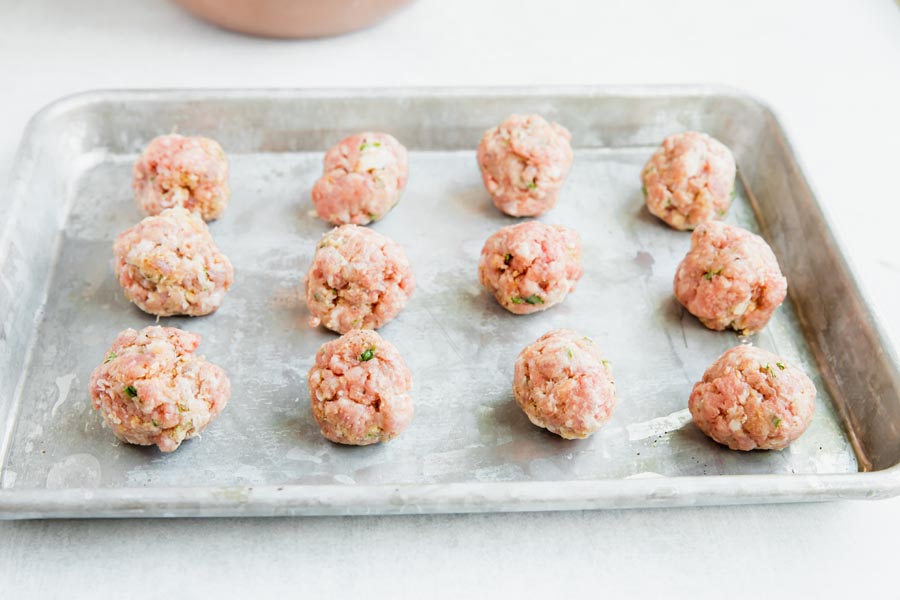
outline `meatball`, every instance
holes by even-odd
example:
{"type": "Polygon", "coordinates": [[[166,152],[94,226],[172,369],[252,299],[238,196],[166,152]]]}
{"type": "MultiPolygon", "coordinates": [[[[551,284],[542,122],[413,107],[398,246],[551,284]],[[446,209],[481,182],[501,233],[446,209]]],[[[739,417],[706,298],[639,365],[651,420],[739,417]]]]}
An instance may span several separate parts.
{"type": "Polygon", "coordinates": [[[723,330],[729,327],[745,335],[756,333],[764,327],[787,294],[787,282],[780,270],[776,257],[766,242],[760,237],[746,230],[718,222],[708,222],[698,226],[691,236],[691,248],[678,267],[674,279],[674,292],[678,301],[710,329],[723,330]]]}
{"type": "Polygon", "coordinates": [[[810,423],[813,415],[816,390],[811,380],[804,372],[773,353],[752,346],[742,345],[728,350],[707,369],[700,382],[694,385],[689,401],[689,409],[696,425],[707,435],[717,442],[735,450],[747,451],[757,449],[781,450],[802,435],[810,423]]]}
{"type": "Polygon", "coordinates": [[[93,407],[99,410],[106,424],[120,440],[137,445],[157,445],[162,452],[172,452],[185,440],[198,435],[225,408],[231,393],[230,382],[223,369],[194,354],[201,340],[199,335],[169,327],[151,326],[138,331],[128,328],[119,334],[103,361],[93,372],[90,381],[90,391],[93,407]]]}
{"type": "Polygon", "coordinates": [[[646,204],[650,212],[675,229],[684,230],[693,229],[701,223],[724,217],[728,211],[734,192],[736,165],[730,150],[720,142],[705,134],[689,131],[667,137],[645,165],[641,173],[646,204]]]}
{"type": "Polygon", "coordinates": [[[140,208],[148,215],[155,215],[168,208],[179,206],[198,213],[207,221],[219,218],[227,206],[230,194],[228,183],[228,163],[222,147],[214,140],[201,137],[189,137],[173,134],[154,138],[140,156],[133,169],[133,190],[140,208]]]}
{"type": "Polygon", "coordinates": [[[391,440],[399,435],[409,424],[413,415],[413,402],[409,394],[412,383],[411,372],[394,346],[372,330],[354,330],[333,341],[323,344],[317,353],[314,365],[309,372],[308,381],[313,415],[326,439],[337,443],[353,445],[367,445],[391,440]]]}
{"type": "Polygon", "coordinates": [[[321,218],[335,225],[350,224],[364,225],[380,219],[398,203],[407,182],[408,174],[408,163],[407,150],[393,137],[384,133],[365,132],[345,138],[326,153],[324,161],[324,174],[315,184],[312,191],[312,200],[318,214],[321,218]]]}
{"type": "Polygon", "coordinates": [[[181,208],[166,209],[157,216],[147,217],[118,236],[114,244],[114,270],[127,298],[144,311],[159,316],[185,315],[198,316],[209,314],[218,309],[225,293],[232,285],[234,273],[231,262],[217,247],[206,224],[198,215],[181,208]]]}
{"type": "Polygon", "coordinates": [[[615,387],[608,361],[604,360],[599,349],[591,339],[568,329],[557,329],[547,333],[521,351],[515,363],[513,390],[516,401],[533,424],[546,429],[566,439],[586,438],[593,434],[610,419],[617,400],[615,387]]]}
{"type": "Polygon", "coordinates": [[[306,302],[311,314],[309,323],[312,328],[322,324],[327,328],[342,334],[354,329],[377,329],[395,317],[405,305],[415,289],[415,280],[408,260],[402,247],[390,238],[369,229],[355,225],[344,225],[331,230],[322,237],[314,254],[312,264],[305,277],[306,291],[306,302]]]}
{"type": "Polygon", "coordinates": [[[553,208],[557,202],[560,190],[573,162],[573,155],[570,143],[571,135],[564,127],[555,123],[549,123],[539,115],[513,115],[498,126],[489,130],[484,134],[478,147],[477,158],[484,184],[496,207],[501,211],[512,216],[537,216],[553,208]]]}
{"type": "Polygon", "coordinates": [[[581,259],[581,239],[576,231],[560,225],[548,225],[534,220],[502,228],[488,238],[482,250],[479,265],[479,278],[483,286],[492,293],[499,304],[514,314],[527,314],[546,309],[563,301],[569,292],[573,291],[582,274],[581,259]]]}

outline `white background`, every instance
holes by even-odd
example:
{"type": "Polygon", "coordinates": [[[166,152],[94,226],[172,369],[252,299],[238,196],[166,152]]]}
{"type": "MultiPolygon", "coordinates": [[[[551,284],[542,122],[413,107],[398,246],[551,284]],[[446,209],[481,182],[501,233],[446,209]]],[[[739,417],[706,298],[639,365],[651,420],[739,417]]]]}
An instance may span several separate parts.
{"type": "MultiPolygon", "coordinates": [[[[770,104],[780,117],[814,187],[847,245],[864,287],[870,291],[895,341],[900,340],[900,245],[896,231],[900,209],[900,8],[890,0],[777,0],[734,2],[707,0],[423,0],[375,29],[335,39],[291,42],[246,38],[200,23],[164,0],[0,0],[0,182],[7,180],[20,134],[29,116],[57,97],[92,88],[177,87],[367,87],[432,85],[722,83],[740,87],[770,104]]],[[[784,597],[794,595],[900,597],[895,575],[900,500],[788,506],[461,516],[158,521],[0,522],[0,598],[81,596],[142,598],[199,591],[264,597],[277,592],[306,597],[365,595],[457,597],[460,591],[559,596],[579,592],[594,596],[689,594],[693,597],[784,597]]]]}

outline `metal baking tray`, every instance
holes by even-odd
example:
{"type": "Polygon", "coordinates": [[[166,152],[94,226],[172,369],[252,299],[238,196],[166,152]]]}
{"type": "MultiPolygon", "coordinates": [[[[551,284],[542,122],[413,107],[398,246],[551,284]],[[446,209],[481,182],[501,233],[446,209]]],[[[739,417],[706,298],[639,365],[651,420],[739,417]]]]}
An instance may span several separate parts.
{"type": "Polygon", "coordinates": [[[348,514],[543,510],[803,501],[891,496],[900,490],[900,380],[896,360],[771,110],[741,93],[716,87],[445,89],[358,91],[124,91],[87,93],[59,101],[38,114],[27,129],[8,191],[0,205],[0,440],[0,514],[3,518],[348,514]],[[130,191],[131,166],[151,137],[174,130],[217,138],[231,157],[233,198],[224,218],[212,224],[213,236],[235,264],[236,282],[217,314],[199,319],[171,318],[160,321],[203,334],[202,353],[228,370],[234,390],[229,406],[207,432],[170,455],[117,442],[89,405],[88,377],[119,330],[156,321],[126,302],[111,271],[111,244],[115,235],[141,218],[130,191]],[[767,328],[751,341],[803,364],[819,388],[815,418],[807,433],[785,452],[733,452],[708,440],[691,423],[685,406],[692,385],[723,350],[742,341],[734,334],[709,331],[678,307],[671,292],[672,273],[689,246],[689,234],[668,229],[644,209],[638,171],[665,135],[687,129],[706,131],[731,146],[740,168],[737,197],[727,221],[761,232],[773,247],[789,281],[790,297],[767,328]],[[380,331],[402,351],[414,374],[415,419],[403,436],[387,444],[360,448],[334,445],[321,438],[309,410],[305,378],[318,346],[333,335],[308,328],[299,283],[325,225],[311,214],[310,188],[320,173],[323,152],[344,135],[364,129],[388,130],[411,150],[409,187],[400,205],[374,228],[406,246],[419,286],[402,314],[380,331]],[[563,305],[531,316],[514,316],[501,309],[479,286],[476,273],[479,250],[489,233],[514,221],[493,209],[480,180],[474,152],[483,131],[513,112],[538,112],[572,130],[575,162],[558,206],[542,219],[578,228],[585,242],[584,277],[563,305]],[[513,362],[520,348],[554,327],[571,327],[595,339],[611,361],[621,400],[610,423],[588,441],[566,441],[532,426],[511,399],[513,362]]]}

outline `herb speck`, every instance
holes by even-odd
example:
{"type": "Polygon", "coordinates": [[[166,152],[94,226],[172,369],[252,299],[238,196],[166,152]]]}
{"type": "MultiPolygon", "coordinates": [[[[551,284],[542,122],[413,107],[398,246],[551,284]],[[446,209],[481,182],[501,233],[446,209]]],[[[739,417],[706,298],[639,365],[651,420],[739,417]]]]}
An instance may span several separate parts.
{"type": "Polygon", "coordinates": [[[117,357],[116,353],[112,351],[110,351],[107,355],[104,361],[104,364],[109,362],[113,360],[117,357]]]}
{"type": "Polygon", "coordinates": [[[137,391],[134,386],[129,385],[124,387],[124,393],[130,398],[135,398],[137,395],[137,391]]]}
{"type": "Polygon", "coordinates": [[[374,357],[376,348],[373,346],[364,351],[359,357],[360,362],[365,362],[370,360],[374,357]]]}

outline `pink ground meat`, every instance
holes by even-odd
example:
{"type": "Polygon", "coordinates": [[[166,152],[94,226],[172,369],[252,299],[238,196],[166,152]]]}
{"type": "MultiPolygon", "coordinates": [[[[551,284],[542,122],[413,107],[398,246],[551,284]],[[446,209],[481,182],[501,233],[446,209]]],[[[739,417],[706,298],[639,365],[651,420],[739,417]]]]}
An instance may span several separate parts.
{"type": "Polygon", "coordinates": [[[617,401],[616,391],[609,364],[593,341],[571,330],[559,329],[548,332],[522,351],[516,360],[513,387],[515,400],[533,423],[567,439],[587,438],[609,421],[617,401]]]}
{"type": "Polygon", "coordinates": [[[353,329],[376,329],[393,319],[407,303],[415,288],[415,281],[410,264],[402,247],[391,239],[372,230],[355,225],[342,225],[325,234],[318,244],[310,268],[305,277],[307,305],[311,314],[309,325],[314,327],[320,324],[339,333],[345,333],[353,329]]]}
{"type": "Polygon", "coordinates": [[[526,314],[546,309],[563,301],[582,275],[580,235],[575,231],[560,225],[548,225],[535,220],[502,228],[488,238],[482,250],[479,265],[479,278],[483,287],[493,294],[498,303],[509,311],[516,314],[526,314]]]}
{"type": "Polygon", "coordinates": [[[232,265],[227,257],[221,253],[212,238],[205,222],[196,214],[181,208],[166,209],[157,216],[148,217],[119,235],[114,242],[114,270],[127,298],[147,313],[162,316],[182,315],[199,316],[211,313],[218,309],[226,292],[232,285],[234,274],[232,265]]]}
{"type": "Polygon", "coordinates": [[[394,137],[383,133],[365,132],[345,138],[326,153],[324,161],[324,174],[315,184],[312,191],[312,200],[318,214],[321,218],[335,225],[350,224],[364,225],[383,218],[399,201],[408,179],[408,161],[407,150],[394,137]]]}
{"type": "Polygon", "coordinates": [[[230,193],[228,182],[228,163],[222,147],[214,140],[201,137],[192,137],[170,134],[153,139],[136,162],[133,171],[133,189],[138,204],[147,215],[155,215],[168,208],[179,207],[198,213],[207,221],[220,218],[228,204],[230,193]]]}
{"type": "Polygon", "coordinates": [[[701,223],[724,217],[729,209],[734,190],[736,167],[734,159],[729,149],[720,142],[705,134],[689,131],[667,137],[645,165],[641,173],[646,203],[649,211],[675,229],[693,229],[701,223]]]}
{"type": "Polygon", "coordinates": [[[498,126],[487,131],[483,136],[478,148],[477,157],[484,184],[497,208],[510,216],[537,216],[554,207],[557,202],[560,191],[573,162],[573,154],[570,144],[571,134],[563,127],[555,123],[549,123],[539,115],[513,115],[498,126]]]}
{"type": "Polygon", "coordinates": [[[763,328],[786,297],[787,282],[780,270],[776,257],[766,242],[760,237],[744,229],[718,222],[708,222],[698,226],[691,236],[691,249],[679,265],[674,278],[674,293],[680,303],[710,329],[723,330],[729,327],[745,335],[756,333],[763,328]]]}
{"type": "Polygon", "coordinates": [[[728,350],[707,369],[701,381],[695,384],[689,400],[689,408],[695,423],[706,435],[732,449],[747,451],[757,449],[781,450],[802,435],[809,425],[813,416],[816,391],[813,383],[804,372],[773,353],[755,347],[743,345],[728,350]]]}
{"type": "Polygon", "coordinates": [[[412,384],[411,372],[395,347],[372,330],[354,330],[333,341],[322,345],[316,356],[315,364],[309,372],[308,381],[313,414],[325,439],[342,444],[365,445],[388,441],[399,435],[409,424],[413,415],[413,402],[409,394],[412,384]]]}
{"type": "Polygon", "coordinates": [[[127,329],[120,333],[102,363],[91,373],[90,392],[94,408],[99,410],[106,424],[120,440],[137,445],[157,445],[162,452],[172,452],[185,440],[197,435],[226,407],[231,391],[230,382],[222,368],[194,355],[201,339],[199,335],[168,327],[151,326],[138,331],[127,329]]]}

